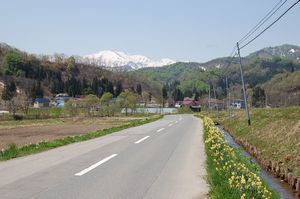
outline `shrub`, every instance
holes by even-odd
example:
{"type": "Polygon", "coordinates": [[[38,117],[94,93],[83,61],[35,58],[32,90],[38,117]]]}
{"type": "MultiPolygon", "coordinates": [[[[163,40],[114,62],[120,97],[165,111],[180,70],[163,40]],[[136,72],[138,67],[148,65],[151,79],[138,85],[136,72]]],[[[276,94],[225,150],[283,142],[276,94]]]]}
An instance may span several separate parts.
{"type": "Polygon", "coordinates": [[[23,120],[23,116],[19,115],[13,115],[13,119],[16,120],[23,120]]]}
{"type": "Polygon", "coordinates": [[[1,157],[2,155],[3,159],[8,159],[6,160],[17,157],[19,153],[19,151],[16,145],[12,143],[12,144],[9,145],[7,149],[1,152],[1,157]]]}

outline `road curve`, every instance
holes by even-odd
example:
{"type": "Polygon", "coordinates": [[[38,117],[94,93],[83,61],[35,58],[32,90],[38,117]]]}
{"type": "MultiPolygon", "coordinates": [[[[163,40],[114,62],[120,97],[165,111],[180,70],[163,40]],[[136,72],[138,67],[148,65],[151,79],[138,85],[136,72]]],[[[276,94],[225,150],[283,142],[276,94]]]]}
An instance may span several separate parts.
{"type": "Polygon", "coordinates": [[[203,126],[200,120],[191,115],[172,115],[151,123],[129,129],[88,141],[72,144],[45,152],[0,163],[0,197],[6,199],[25,198],[45,198],[58,199],[62,198],[117,199],[138,199],[142,198],[165,199],[197,199],[203,199],[208,198],[208,186],[206,182],[205,155],[203,140],[203,126]]]}

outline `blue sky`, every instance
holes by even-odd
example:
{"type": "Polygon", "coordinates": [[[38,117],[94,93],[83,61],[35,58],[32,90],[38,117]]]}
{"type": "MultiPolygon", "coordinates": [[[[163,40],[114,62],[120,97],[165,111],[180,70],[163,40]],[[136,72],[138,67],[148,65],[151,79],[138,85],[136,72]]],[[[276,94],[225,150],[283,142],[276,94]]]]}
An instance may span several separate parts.
{"type": "MultiPolygon", "coordinates": [[[[28,0],[24,1],[18,0],[0,0],[1,11],[0,16],[0,42],[5,42],[27,52],[42,54],[64,53],[68,55],[85,55],[104,50],[113,50],[122,51],[132,54],[141,54],[156,59],[164,57],[183,61],[194,61],[203,62],[215,58],[229,55],[235,43],[255,25],[279,0],[230,0],[226,1],[220,0],[216,1],[202,0],[81,0],[28,0]]],[[[261,48],[289,43],[300,46],[300,28],[299,24],[300,14],[300,3],[278,23],[252,44],[241,52],[243,56],[261,48]]],[[[297,0],[288,0],[289,5],[297,0]]]]}

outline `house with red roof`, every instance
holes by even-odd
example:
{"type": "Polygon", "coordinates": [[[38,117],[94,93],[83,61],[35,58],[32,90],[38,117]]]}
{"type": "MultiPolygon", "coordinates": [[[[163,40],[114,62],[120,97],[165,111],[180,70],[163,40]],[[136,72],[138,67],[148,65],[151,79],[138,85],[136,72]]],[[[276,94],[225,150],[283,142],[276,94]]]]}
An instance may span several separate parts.
{"type": "Polygon", "coordinates": [[[187,97],[185,97],[181,105],[181,107],[189,107],[192,111],[196,112],[200,112],[201,110],[201,106],[199,101],[195,101],[194,99],[187,97]]]}

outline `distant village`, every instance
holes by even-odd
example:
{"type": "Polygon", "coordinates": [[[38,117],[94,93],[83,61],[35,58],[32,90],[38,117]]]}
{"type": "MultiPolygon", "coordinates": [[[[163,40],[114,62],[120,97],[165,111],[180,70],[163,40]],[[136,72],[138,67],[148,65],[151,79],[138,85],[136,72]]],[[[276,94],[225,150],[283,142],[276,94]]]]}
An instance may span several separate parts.
{"type": "MultiPolygon", "coordinates": [[[[213,99],[205,98],[207,99],[200,99],[197,101],[192,98],[188,97],[185,97],[183,101],[174,101],[173,99],[169,99],[164,106],[164,107],[173,108],[177,108],[187,107],[191,109],[192,111],[196,112],[200,112],[202,108],[207,109],[221,110],[226,109],[226,102],[225,100],[213,99]]],[[[35,108],[56,107],[64,107],[66,102],[72,98],[65,93],[60,93],[55,96],[52,100],[48,98],[38,98],[34,100],[33,107],[35,108]]],[[[245,105],[243,100],[239,99],[235,99],[230,103],[230,107],[236,109],[241,109],[245,108],[245,105]]],[[[147,104],[147,107],[153,107],[151,108],[162,106],[159,104],[153,103],[151,104],[147,104]]],[[[79,96],[72,99],[78,100],[81,100],[85,96],[79,96]]],[[[141,107],[145,104],[140,102],[139,102],[140,107],[141,107]]]]}

